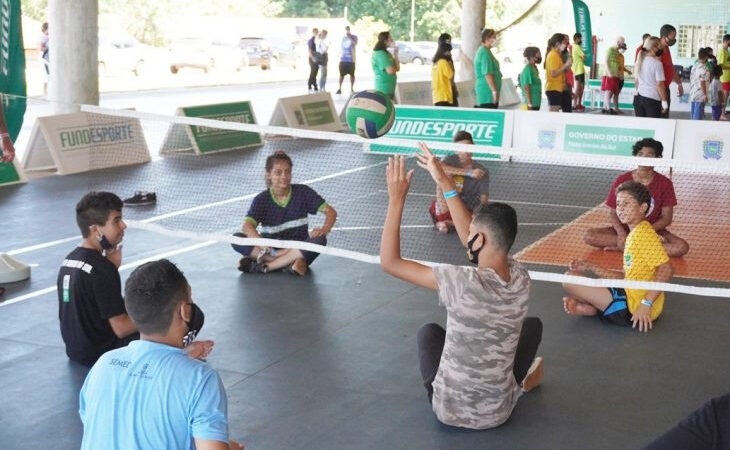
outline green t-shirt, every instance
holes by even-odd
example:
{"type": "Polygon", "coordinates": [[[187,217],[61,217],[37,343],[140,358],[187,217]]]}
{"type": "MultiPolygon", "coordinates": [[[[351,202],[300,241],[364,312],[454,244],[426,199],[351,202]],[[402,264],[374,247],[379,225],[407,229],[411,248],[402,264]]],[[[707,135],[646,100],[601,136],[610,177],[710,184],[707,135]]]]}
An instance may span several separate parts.
{"type": "Polygon", "coordinates": [[[606,59],[606,65],[604,68],[604,75],[611,77],[620,77],[619,70],[619,52],[617,47],[613,46],[608,48],[606,59]]]}
{"type": "Polygon", "coordinates": [[[524,91],[524,86],[528,84],[533,107],[541,107],[542,89],[542,84],[537,67],[533,65],[527,64],[524,68],[519,77],[519,84],[523,91],[523,99],[525,104],[528,104],[527,96],[524,91]]]}
{"type": "MultiPolygon", "coordinates": [[[[730,49],[727,50],[720,46],[717,56],[717,62],[719,66],[725,66],[726,64],[730,64],[730,49]]],[[[730,82],[730,69],[722,67],[723,71],[719,81],[724,82],[722,83],[730,82]]]]}
{"type": "Polygon", "coordinates": [[[485,75],[489,74],[493,75],[498,95],[501,90],[502,80],[502,76],[499,63],[490,50],[481,44],[474,58],[475,84],[476,101],[477,105],[488,103],[495,103],[490,87],[486,81],[485,75]]]}
{"type": "Polygon", "coordinates": [[[585,53],[580,45],[574,44],[572,48],[572,59],[573,61],[572,66],[572,70],[574,75],[578,75],[585,74],[585,53]]]}
{"type": "Polygon", "coordinates": [[[385,71],[386,68],[395,66],[395,62],[392,55],[387,50],[378,50],[373,52],[371,62],[375,79],[375,89],[385,94],[393,96],[395,92],[397,76],[395,74],[391,75],[385,71]]]}

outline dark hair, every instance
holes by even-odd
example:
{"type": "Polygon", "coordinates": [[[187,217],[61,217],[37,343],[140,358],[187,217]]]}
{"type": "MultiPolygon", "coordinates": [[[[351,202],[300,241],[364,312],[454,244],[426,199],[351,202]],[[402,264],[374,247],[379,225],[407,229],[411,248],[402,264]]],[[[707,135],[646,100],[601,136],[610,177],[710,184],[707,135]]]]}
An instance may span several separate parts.
{"type": "Polygon", "coordinates": [[[95,192],[93,191],[86,194],[76,205],[76,220],[81,233],[84,238],[88,237],[90,233],[90,225],[105,225],[111,212],[114,211],[122,212],[123,203],[121,199],[115,194],[108,192],[95,192]]]}
{"type": "Polygon", "coordinates": [[[530,46],[531,47],[526,47],[523,53],[523,57],[528,58],[534,58],[540,51],[538,47],[530,46]]]}
{"type": "Polygon", "coordinates": [[[712,73],[713,77],[718,77],[722,76],[723,70],[719,65],[714,65],[712,68],[712,73]]]}
{"type": "Polygon", "coordinates": [[[649,147],[654,149],[656,158],[662,158],[663,152],[663,144],[660,142],[652,138],[645,138],[638,141],[633,145],[632,150],[632,155],[636,156],[641,149],[645,147],[649,147]]]}
{"type": "Polygon", "coordinates": [[[651,33],[644,33],[641,40],[642,42],[642,48],[644,42],[647,38],[651,37],[651,33]]]}
{"type": "Polygon", "coordinates": [[[473,144],[474,144],[473,138],[471,134],[471,133],[468,132],[464,130],[458,130],[453,136],[453,142],[457,142],[467,140],[473,144]]]}
{"type": "Polygon", "coordinates": [[[730,41],[730,34],[725,34],[722,39],[723,43],[724,42],[730,41]]]}
{"type": "Polygon", "coordinates": [[[708,53],[708,57],[709,56],[713,55],[714,51],[712,47],[707,47],[704,49],[706,49],[708,53]]]}
{"type": "Polygon", "coordinates": [[[440,59],[444,59],[448,61],[453,68],[453,61],[452,57],[450,53],[452,49],[452,45],[446,42],[440,42],[435,54],[432,60],[435,65],[440,59]]]}
{"type": "Polygon", "coordinates": [[[660,37],[662,38],[667,37],[673,32],[677,33],[676,32],[676,28],[673,26],[669,24],[664,24],[660,29],[660,37]]]}
{"type": "Polygon", "coordinates": [[[707,48],[700,48],[697,55],[698,59],[706,59],[709,57],[709,53],[707,48]]]}
{"type": "Polygon", "coordinates": [[[350,26],[349,25],[345,27],[345,29],[346,31],[350,31],[350,26]]]}
{"type": "Polygon", "coordinates": [[[481,42],[483,43],[487,39],[492,37],[496,37],[496,31],[493,29],[490,29],[486,28],[482,30],[481,35],[481,42]]]}
{"type": "Polygon", "coordinates": [[[626,192],[634,198],[640,205],[645,204],[647,205],[647,212],[649,207],[651,207],[651,195],[647,187],[639,182],[631,181],[627,181],[618,186],[616,190],[616,196],[621,192],[626,192]]]}
{"type": "Polygon", "coordinates": [[[375,51],[382,50],[387,50],[387,42],[390,37],[390,31],[383,31],[378,34],[377,41],[375,45],[373,50],[375,51]]]}
{"type": "Polygon", "coordinates": [[[546,58],[544,64],[545,68],[547,64],[547,56],[554,47],[560,43],[564,41],[565,35],[561,33],[554,33],[548,41],[546,53],[545,52],[546,58]]]}
{"type": "MultiPolygon", "coordinates": [[[[275,163],[278,162],[284,162],[288,163],[290,167],[293,167],[293,163],[290,157],[284,152],[279,149],[268,156],[266,160],[265,166],[265,170],[267,174],[271,172],[275,163]]],[[[270,186],[270,182],[268,178],[269,177],[265,177],[266,186],[270,186]]]]}
{"type": "Polygon", "coordinates": [[[175,264],[166,259],[148,262],[136,268],[130,275],[125,284],[124,299],[126,309],[130,317],[140,332],[146,334],[164,334],[168,332],[172,323],[174,311],[181,301],[186,300],[188,283],[185,277],[175,264]]]}
{"type": "Polygon", "coordinates": [[[494,245],[508,253],[514,242],[517,232],[517,218],[516,211],[508,204],[497,202],[491,202],[486,205],[481,205],[476,209],[473,217],[473,221],[477,226],[486,228],[490,232],[494,245]]]}
{"type": "Polygon", "coordinates": [[[44,22],[41,27],[41,31],[44,32],[47,30],[48,30],[49,26],[48,22],[44,22]]]}
{"type": "Polygon", "coordinates": [[[438,42],[439,44],[443,42],[450,43],[451,43],[452,37],[449,33],[442,33],[438,38],[438,42]]]}
{"type": "Polygon", "coordinates": [[[581,38],[582,40],[582,34],[580,33],[575,33],[573,36],[573,38],[574,42],[577,38],[581,38]]]}

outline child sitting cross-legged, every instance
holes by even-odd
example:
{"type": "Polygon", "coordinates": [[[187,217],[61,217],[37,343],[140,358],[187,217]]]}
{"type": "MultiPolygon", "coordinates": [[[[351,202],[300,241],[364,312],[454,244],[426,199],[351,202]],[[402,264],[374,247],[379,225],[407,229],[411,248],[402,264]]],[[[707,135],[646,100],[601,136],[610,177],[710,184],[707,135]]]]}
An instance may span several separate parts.
{"type": "Polygon", "coordinates": [[[421,375],[435,415],[444,424],[473,429],[493,428],[503,424],[510,416],[520,396],[538,385],[543,377],[543,359],[535,356],[541,339],[542,323],[538,318],[526,318],[530,284],[529,276],[524,267],[507,255],[517,233],[517,217],[513,208],[503,203],[493,203],[478,207],[472,216],[455,192],[454,180],[446,173],[441,163],[424,144],[420,144],[422,154],[417,155],[421,167],[426,168],[445,193],[458,235],[468,250],[468,260],[474,267],[447,265],[431,267],[401,257],[399,229],[405,202],[413,172],[406,173],[404,157],[400,156],[388,159],[387,180],[389,202],[380,248],[381,267],[389,274],[419,286],[438,291],[438,302],[447,309],[446,329],[433,322],[421,327],[417,335],[421,375]]]}
{"type": "MultiPolygon", "coordinates": [[[[616,213],[621,223],[627,225],[630,231],[626,239],[623,256],[623,272],[603,268],[596,264],[580,260],[571,261],[569,275],[586,275],[592,273],[599,277],[643,281],[669,282],[674,272],[664,247],[657,233],[645,218],[651,204],[651,196],[646,186],[636,181],[626,181],[616,189],[616,213]]],[[[663,309],[665,296],[664,292],[632,289],[594,287],[565,283],[562,285],[568,294],[563,300],[565,312],[572,315],[591,316],[598,315],[602,321],[623,326],[631,326],[647,333],[652,327],[652,322],[658,318],[663,309]]]]}

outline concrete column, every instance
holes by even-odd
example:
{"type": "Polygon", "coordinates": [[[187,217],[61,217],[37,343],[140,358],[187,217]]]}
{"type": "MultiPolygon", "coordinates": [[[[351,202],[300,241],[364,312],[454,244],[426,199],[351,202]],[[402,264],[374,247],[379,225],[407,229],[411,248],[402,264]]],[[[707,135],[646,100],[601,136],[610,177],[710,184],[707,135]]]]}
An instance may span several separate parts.
{"type": "Polygon", "coordinates": [[[53,109],[56,114],[77,112],[81,103],[98,105],[99,99],[98,72],[98,0],[50,0],[48,9],[50,77],[48,91],[50,100],[54,102],[53,109]]]}
{"type": "Polygon", "coordinates": [[[485,25],[486,5],[486,0],[463,0],[462,4],[461,27],[461,47],[462,55],[460,59],[458,74],[459,80],[470,80],[474,78],[473,67],[473,58],[480,44],[480,34],[485,25]]]}

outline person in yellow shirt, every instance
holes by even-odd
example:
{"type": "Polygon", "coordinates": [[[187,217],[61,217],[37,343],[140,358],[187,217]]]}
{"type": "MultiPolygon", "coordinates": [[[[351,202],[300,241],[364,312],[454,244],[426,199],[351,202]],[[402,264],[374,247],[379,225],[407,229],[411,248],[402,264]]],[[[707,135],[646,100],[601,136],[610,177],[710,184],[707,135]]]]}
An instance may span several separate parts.
{"type": "Polygon", "coordinates": [[[585,53],[582,47],[582,37],[581,33],[575,33],[573,39],[574,39],[574,43],[572,47],[572,70],[575,80],[575,96],[573,100],[573,110],[578,111],[584,111],[583,100],[585,81],[585,53]]]}
{"type": "MultiPolygon", "coordinates": [[[[628,181],[617,187],[617,203],[616,212],[621,222],[628,226],[630,231],[625,244],[623,259],[623,272],[606,269],[596,264],[581,260],[571,261],[568,275],[586,276],[592,274],[602,278],[611,278],[635,281],[669,282],[673,274],[673,269],[659,237],[645,217],[651,205],[651,196],[645,185],[633,181],[628,181]]],[[[564,283],[563,286],[568,295],[563,298],[564,309],[569,315],[588,316],[598,315],[602,321],[623,326],[631,326],[643,332],[648,332],[663,310],[665,296],[662,291],[595,287],[564,283]]]]}
{"type": "MultiPolygon", "coordinates": [[[[546,75],[545,93],[548,99],[550,112],[556,112],[560,110],[565,100],[564,96],[570,96],[570,92],[565,90],[566,82],[566,77],[565,72],[571,68],[572,64],[572,58],[568,58],[564,63],[560,55],[568,47],[564,41],[565,35],[561,33],[556,33],[549,39],[545,65],[546,75]]],[[[570,98],[567,98],[567,105],[570,106],[570,98]]]]}
{"type": "Polygon", "coordinates": [[[454,90],[454,77],[455,73],[454,66],[451,54],[452,47],[450,43],[446,42],[440,42],[437,50],[433,58],[432,75],[432,97],[434,106],[457,106],[454,90]]]}

